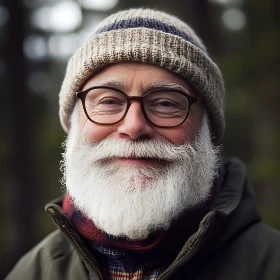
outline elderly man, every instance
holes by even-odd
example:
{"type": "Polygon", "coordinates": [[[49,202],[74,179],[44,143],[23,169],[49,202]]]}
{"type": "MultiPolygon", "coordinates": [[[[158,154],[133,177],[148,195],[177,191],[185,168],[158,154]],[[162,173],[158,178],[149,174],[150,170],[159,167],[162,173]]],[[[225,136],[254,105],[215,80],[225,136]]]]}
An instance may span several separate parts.
{"type": "Polygon", "coordinates": [[[114,14],[104,20],[92,36],[70,59],[60,94],[60,117],[63,128],[69,133],[65,146],[62,167],[66,192],[65,197],[49,204],[45,207],[59,229],[51,234],[21,259],[6,279],[50,279],[207,279],[223,280],[260,279],[273,280],[280,279],[280,233],[261,223],[251,188],[246,177],[244,166],[237,160],[219,160],[219,146],[224,130],[223,100],[224,96],[223,80],[218,68],[208,55],[204,45],[189,26],[173,16],[153,10],[133,9],[114,14]]]}

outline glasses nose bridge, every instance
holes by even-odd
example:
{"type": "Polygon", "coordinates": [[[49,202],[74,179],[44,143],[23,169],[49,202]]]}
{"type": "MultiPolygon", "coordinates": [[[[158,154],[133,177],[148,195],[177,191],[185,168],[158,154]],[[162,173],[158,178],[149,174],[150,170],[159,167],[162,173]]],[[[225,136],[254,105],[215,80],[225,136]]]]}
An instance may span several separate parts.
{"type": "Polygon", "coordinates": [[[125,118],[129,110],[132,103],[131,101],[138,101],[140,103],[140,107],[143,115],[144,115],[145,118],[147,118],[145,112],[144,113],[143,102],[143,96],[126,96],[127,98],[127,109],[124,116],[125,118]]]}
{"type": "Polygon", "coordinates": [[[131,105],[131,101],[134,100],[136,100],[140,102],[141,103],[142,103],[143,97],[141,96],[127,96],[128,101],[131,105]]]}
{"type": "Polygon", "coordinates": [[[127,107],[128,105],[127,111],[128,111],[131,105],[131,101],[139,101],[142,111],[143,109],[143,103],[142,105],[143,100],[143,96],[127,96],[127,107]]]}

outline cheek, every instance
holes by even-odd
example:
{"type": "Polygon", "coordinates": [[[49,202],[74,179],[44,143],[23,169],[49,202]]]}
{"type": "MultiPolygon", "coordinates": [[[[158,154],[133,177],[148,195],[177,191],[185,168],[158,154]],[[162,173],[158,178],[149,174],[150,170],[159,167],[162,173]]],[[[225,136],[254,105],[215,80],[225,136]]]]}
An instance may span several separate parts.
{"type": "Polygon", "coordinates": [[[182,127],[178,128],[169,128],[168,130],[166,129],[157,129],[158,135],[159,135],[168,140],[174,144],[182,145],[183,144],[190,138],[190,132],[186,130],[182,127]]]}
{"type": "Polygon", "coordinates": [[[186,122],[179,126],[174,128],[162,129],[157,128],[157,134],[161,136],[175,144],[181,145],[187,143],[185,142],[190,142],[194,139],[198,132],[200,127],[201,119],[194,118],[193,116],[189,116],[189,117],[186,122]]]}
{"type": "Polygon", "coordinates": [[[93,142],[99,141],[106,137],[114,131],[113,127],[111,126],[98,125],[91,122],[87,120],[82,125],[82,132],[88,142],[93,142]]]}
{"type": "Polygon", "coordinates": [[[80,106],[80,125],[82,133],[87,141],[92,142],[100,141],[114,131],[114,126],[109,126],[99,125],[89,121],[85,114],[84,114],[82,106],[80,106]]]}

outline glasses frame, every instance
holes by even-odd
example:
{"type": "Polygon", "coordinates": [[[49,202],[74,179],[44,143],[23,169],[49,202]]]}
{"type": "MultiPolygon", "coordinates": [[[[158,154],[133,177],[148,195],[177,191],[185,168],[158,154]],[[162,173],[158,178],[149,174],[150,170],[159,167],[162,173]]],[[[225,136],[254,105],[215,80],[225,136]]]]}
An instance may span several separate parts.
{"type": "Polygon", "coordinates": [[[126,116],[129,109],[131,105],[131,100],[135,100],[140,102],[141,109],[144,116],[147,121],[153,125],[160,128],[171,128],[179,126],[185,122],[189,115],[191,108],[193,104],[198,102],[200,98],[192,96],[191,96],[185,92],[180,90],[174,89],[169,89],[171,88],[166,89],[162,88],[163,89],[158,89],[147,92],[145,95],[141,96],[128,96],[127,94],[120,90],[116,88],[108,86],[95,86],[87,89],[83,91],[80,91],[76,92],[76,97],[81,100],[85,114],[90,121],[96,124],[103,125],[111,125],[116,124],[123,120],[126,116]],[[187,113],[185,117],[179,124],[172,126],[165,126],[154,124],[148,117],[145,110],[143,101],[146,96],[156,92],[164,91],[162,90],[168,90],[173,92],[177,92],[183,95],[187,98],[189,104],[187,113]],[[126,109],[122,118],[119,120],[115,122],[111,123],[100,123],[95,121],[90,118],[87,112],[85,104],[85,100],[88,92],[95,89],[102,89],[102,88],[116,91],[120,93],[125,97],[127,104],[126,109]]]}

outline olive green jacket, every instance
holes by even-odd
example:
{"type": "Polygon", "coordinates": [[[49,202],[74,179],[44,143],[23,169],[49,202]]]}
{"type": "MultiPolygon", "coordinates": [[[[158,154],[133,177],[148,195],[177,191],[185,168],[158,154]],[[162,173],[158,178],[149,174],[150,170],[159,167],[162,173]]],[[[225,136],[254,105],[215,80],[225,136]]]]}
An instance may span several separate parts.
{"type": "MultiPolygon", "coordinates": [[[[210,211],[201,221],[198,231],[188,238],[184,246],[174,261],[158,279],[235,280],[255,279],[262,280],[280,280],[280,232],[262,223],[256,207],[252,189],[246,178],[245,169],[242,163],[235,159],[224,162],[221,172],[223,177],[222,187],[213,204],[210,211]]],[[[62,211],[58,203],[51,203],[46,206],[47,211],[55,222],[59,229],[48,236],[21,259],[5,280],[63,280],[104,279],[101,273],[96,260],[62,211]]]]}

